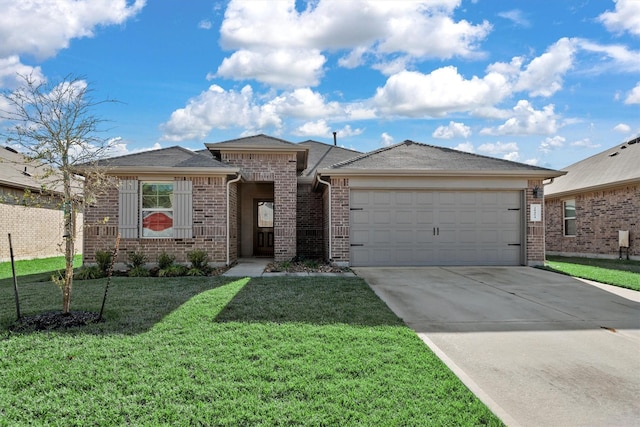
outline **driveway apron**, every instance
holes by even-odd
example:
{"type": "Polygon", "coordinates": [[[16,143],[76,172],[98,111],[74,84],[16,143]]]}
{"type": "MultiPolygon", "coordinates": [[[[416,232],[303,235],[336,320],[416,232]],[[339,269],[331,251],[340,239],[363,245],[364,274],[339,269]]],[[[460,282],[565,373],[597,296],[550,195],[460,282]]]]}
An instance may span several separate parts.
{"type": "Polygon", "coordinates": [[[462,380],[482,400],[509,426],[640,426],[640,292],[604,286],[529,267],[458,267],[380,268],[354,268],[357,275],[365,279],[376,293],[462,380]]]}

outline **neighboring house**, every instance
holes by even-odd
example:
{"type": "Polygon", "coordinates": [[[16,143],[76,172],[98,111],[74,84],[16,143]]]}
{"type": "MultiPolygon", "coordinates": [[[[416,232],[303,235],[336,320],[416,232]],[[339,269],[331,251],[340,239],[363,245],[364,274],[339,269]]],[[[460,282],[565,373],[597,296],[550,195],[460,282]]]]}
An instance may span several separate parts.
{"type": "Polygon", "coordinates": [[[85,262],[95,262],[95,251],[111,248],[117,233],[121,235],[119,262],[126,262],[126,252],[143,251],[153,263],[163,251],[174,254],[178,262],[185,262],[187,253],[195,248],[205,250],[214,264],[230,264],[243,257],[263,256],[282,261],[298,258],[321,258],[342,266],[393,265],[536,265],[544,262],[544,226],[542,198],[533,192],[542,186],[542,181],[563,174],[557,171],[409,141],[364,154],[311,140],[297,144],[264,135],[206,144],[206,150],[194,152],[178,147],[173,147],[108,159],[100,164],[119,180],[119,185],[97,199],[85,214],[85,262]]]}
{"type": "MultiPolygon", "coordinates": [[[[64,214],[61,208],[60,199],[55,192],[43,189],[44,166],[27,161],[20,153],[10,147],[0,147],[0,219],[0,262],[11,260],[7,234],[11,234],[14,256],[15,260],[59,256],[63,255],[64,214]]],[[[79,215],[76,227],[76,251],[82,253],[82,214],[79,215]]]]}
{"type": "MultiPolygon", "coordinates": [[[[546,249],[549,254],[616,258],[620,255],[619,244],[619,231],[629,231],[629,255],[635,259],[640,259],[640,138],[636,138],[623,144],[619,144],[600,153],[565,168],[566,175],[555,179],[545,186],[546,233],[546,249]]],[[[622,253],[626,259],[626,249],[622,253]]]]}

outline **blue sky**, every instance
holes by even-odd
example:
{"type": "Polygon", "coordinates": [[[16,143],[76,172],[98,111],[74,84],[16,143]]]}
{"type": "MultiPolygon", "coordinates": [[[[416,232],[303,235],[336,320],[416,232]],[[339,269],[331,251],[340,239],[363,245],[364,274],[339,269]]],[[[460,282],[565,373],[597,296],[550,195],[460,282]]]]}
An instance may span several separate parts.
{"type": "Polygon", "coordinates": [[[16,73],[30,73],[53,82],[70,73],[87,77],[98,98],[115,98],[121,103],[103,105],[98,113],[108,121],[115,155],[174,145],[200,150],[204,143],[263,133],[295,142],[311,139],[331,143],[336,130],[339,145],[365,152],[408,139],[558,169],[640,135],[640,0],[531,0],[315,1],[95,0],[0,0],[0,89],[11,90],[17,85],[16,73]]]}

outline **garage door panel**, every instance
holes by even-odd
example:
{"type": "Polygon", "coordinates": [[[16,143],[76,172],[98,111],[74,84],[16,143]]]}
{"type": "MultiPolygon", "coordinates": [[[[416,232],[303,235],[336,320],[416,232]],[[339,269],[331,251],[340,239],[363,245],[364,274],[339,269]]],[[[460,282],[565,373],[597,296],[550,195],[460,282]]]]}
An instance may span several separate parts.
{"type": "Polygon", "coordinates": [[[359,245],[351,248],[351,258],[353,266],[380,265],[520,265],[522,254],[520,243],[522,238],[522,193],[518,191],[482,191],[362,190],[351,190],[351,197],[351,219],[351,243],[359,245]]]}

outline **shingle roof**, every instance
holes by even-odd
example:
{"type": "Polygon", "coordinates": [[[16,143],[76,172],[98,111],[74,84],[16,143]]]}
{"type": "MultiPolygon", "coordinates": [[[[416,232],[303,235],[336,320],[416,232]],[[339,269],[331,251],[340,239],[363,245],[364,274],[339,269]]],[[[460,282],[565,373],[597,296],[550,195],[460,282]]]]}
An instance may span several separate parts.
{"type": "Polygon", "coordinates": [[[543,171],[556,172],[552,170],[516,162],[479,155],[407,140],[406,141],[368,153],[332,166],[331,169],[364,169],[387,170],[404,170],[445,171],[512,171],[543,171]]]}
{"type": "Polygon", "coordinates": [[[595,155],[566,167],[562,171],[567,171],[566,175],[556,178],[552,183],[545,186],[545,196],[567,194],[632,182],[640,183],[640,136],[623,144],[619,144],[595,155]]]}
{"type": "Polygon", "coordinates": [[[39,163],[29,161],[20,153],[8,147],[0,147],[0,185],[8,187],[23,189],[37,190],[41,189],[43,184],[48,182],[51,187],[58,187],[56,180],[60,177],[42,178],[47,174],[46,166],[39,163]]]}
{"type": "Polygon", "coordinates": [[[214,159],[210,153],[206,153],[194,152],[178,146],[171,147],[126,155],[102,160],[97,163],[98,166],[117,167],[142,167],[197,168],[204,167],[221,168],[229,168],[232,167],[214,159]]]}
{"type": "Polygon", "coordinates": [[[212,150],[223,148],[226,146],[238,147],[243,145],[250,146],[261,146],[267,148],[294,148],[298,145],[285,140],[273,137],[263,134],[259,134],[257,135],[240,138],[219,142],[204,144],[212,150]]]}
{"type": "Polygon", "coordinates": [[[317,141],[309,140],[299,143],[298,145],[309,149],[308,162],[308,167],[302,172],[302,176],[314,176],[317,169],[320,168],[325,168],[337,163],[356,157],[362,154],[361,152],[344,148],[334,145],[327,144],[317,141]]]}

